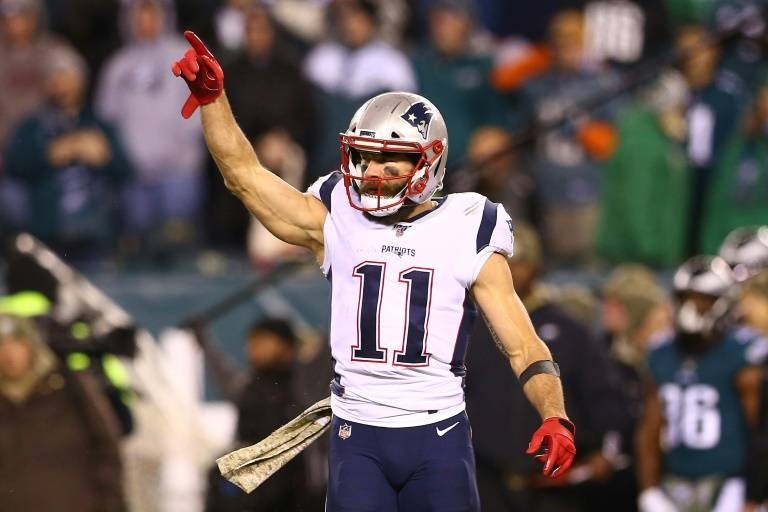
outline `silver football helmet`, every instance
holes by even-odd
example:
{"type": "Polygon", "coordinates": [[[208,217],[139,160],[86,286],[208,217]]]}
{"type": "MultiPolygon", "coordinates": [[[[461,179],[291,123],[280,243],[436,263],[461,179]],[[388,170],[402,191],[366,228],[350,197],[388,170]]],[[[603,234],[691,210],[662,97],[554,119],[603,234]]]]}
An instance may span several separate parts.
{"type": "Polygon", "coordinates": [[[720,257],[712,256],[694,256],[681,265],[673,275],[673,287],[676,299],[675,323],[678,330],[686,334],[696,334],[708,336],[718,331],[728,323],[734,303],[734,287],[736,280],[727,262],[720,257]],[[688,300],[687,296],[692,293],[696,293],[710,297],[714,299],[713,305],[706,311],[702,312],[698,310],[693,302],[688,300]]]}
{"type": "Polygon", "coordinates": [[[719,249],[718,253],[732,268],[736,279],[740,282],[744,281],[764,268],[768,268],[768,225],[766,226],[753,226],[736,228],[727,235],[719,249]]]}
{"type": "Polygon", "coordinates": [[[448,147],[447,127],[441,114],[431,102],[420,95],[402,92],[389,92],[375,96],[360,107],[353,117],[346,132],[340,134],[341,144],[342,171],[349,201],[352,207],[378,217],[390,215],[399,210],[406,200],[418,204],[428,201],[442,186],[445,173],[448,147]],[[415,163],[412,172],[402,176],[364,177],[361,152],[385,152],[411,154],[415,163]],[[382,186],[385,181],[405,179],[406,183],[403,188],[393,196],[382,195],[382,186]],[[375,187],[364,187],[375,192],[360,193],[362,182],[372,183],[375,187]]]}

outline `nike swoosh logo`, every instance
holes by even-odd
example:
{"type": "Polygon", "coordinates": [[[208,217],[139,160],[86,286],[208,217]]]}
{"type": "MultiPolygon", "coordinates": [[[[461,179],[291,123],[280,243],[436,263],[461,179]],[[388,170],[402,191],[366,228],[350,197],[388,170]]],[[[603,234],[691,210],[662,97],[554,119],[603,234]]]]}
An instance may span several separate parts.
{"type": "Polygon", "coordinates": [[[459,422],[455,422],[455,423],[446,428],[442,430],[440,428],[436,427],[436,431],[437,435],[441,437],[443,436],[449,431],[455,427],[459,424],[459,422]]]}

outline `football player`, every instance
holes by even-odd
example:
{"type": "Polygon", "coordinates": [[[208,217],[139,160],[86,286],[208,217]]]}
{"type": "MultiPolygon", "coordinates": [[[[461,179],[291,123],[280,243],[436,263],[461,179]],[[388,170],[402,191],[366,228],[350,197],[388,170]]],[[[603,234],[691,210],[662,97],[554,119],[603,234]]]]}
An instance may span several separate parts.
{"type": "Polygon", "coordinates": [[[724,259],[731,267],[737,281],[742,282],[768,266],[768,225],[763,226],[750,226],[737,228],[730,232],[723,241],[718,251],[718,255],[724,259]]]}
{"type": "Polygon", "coordinates": [[[748,429],[755,424],[758,416],[761,373],[759,365],[768,351],[768,342],[757,333],[732,322],[734,276],[728,264],[720,257],[696,256],[685,262],[675,273],[673,283],[676,300],[674,333],[670,339],[654,348],[648,356],[649,384],[637,438],[637,461],[640,484],[639,509],[643,512],[741,511],[744,504],[744,482],[742,478],[746,466],[748,429]]]}
{"type": "MultiPolygon", "coordinates": [[[[764,336],[768,336],[768,225],[739,227],[730,232],[721,244],[718,253],[731,267],[737,280],[740,284],[738,311],[743,323],[761,332],[764,336]]],[[[764,365],[761,395],[761,404],[757,429],[752,437],[753,441],[750,451],[750,472],[747,482],[747,511],[757,510],[759,504],[768,501],[768,374],[764,365]]]]}
{"type": "Polygon", "coordinates": [[[190,86],[191,94],[181,111],[186,118],[202,104],[202,123],[207,145],[228,187],[276,237],[311,250],[331,284],[330,340],[335,376],[331,384],[333,413],[327,500],[328,511],[479,511],[469,424],[465,412],[463,385],[465,371],[464,356],[478,306],[543,422],[533,435],[528,451],[544,463],[543,474],[557,478],[569,469],[575,453],[573,424],[567,419],[558,369],[544,343],[538,338],[515,291],[506,259],[513,251],[512,221],[502,207],[473,192],[435,198],[444,178],[448,145],[447,127],[440,113],[425,97],[406,93],[385,93],[372,98],[359,108],[341,139],[341,169],[319,179],[303,194],[265,169],[237,125],[223,90],[223,74],[213,55],[191,31],[185,34],[192,47],[171,69],[190,86]]]}

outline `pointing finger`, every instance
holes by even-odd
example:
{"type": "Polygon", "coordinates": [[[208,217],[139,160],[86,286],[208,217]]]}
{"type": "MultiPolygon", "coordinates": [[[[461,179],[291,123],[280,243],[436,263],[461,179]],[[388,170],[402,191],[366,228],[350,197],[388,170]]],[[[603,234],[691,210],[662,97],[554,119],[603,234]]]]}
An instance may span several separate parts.
{"type": "Polygon", "coordinates": [[[201,55],[212,57],[211,53],[201,39],[192,31],[188,31],[183,32],[185,37],[194,50],[196,54],[201,55]]]}

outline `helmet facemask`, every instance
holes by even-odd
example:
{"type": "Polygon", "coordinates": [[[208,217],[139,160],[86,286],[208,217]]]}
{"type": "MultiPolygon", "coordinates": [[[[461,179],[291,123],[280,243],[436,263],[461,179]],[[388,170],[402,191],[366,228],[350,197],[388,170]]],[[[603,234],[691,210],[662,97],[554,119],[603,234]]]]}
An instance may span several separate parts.
{"type": "Polygon", "coordinates": [[[432,190],[427,190],[429,173],[434,171],[443,153],[444,145],[441,140],[434,140],[425,146],[418,142],[393,139],[378,139],[372,137],[340,134],[341,142],[342,171],[349,201],[352,207],[377,217],[390,215],[398,211],[407,200],[417,204],[425,202],[442,186],[441,182],[432,190]],[[398,153],[414,165],[410,173],[394,176],[365,176],[361,153],[398,153]],[[391,183],[405,181],[401,189],[395,191],[391,190],[391,183]]]}

